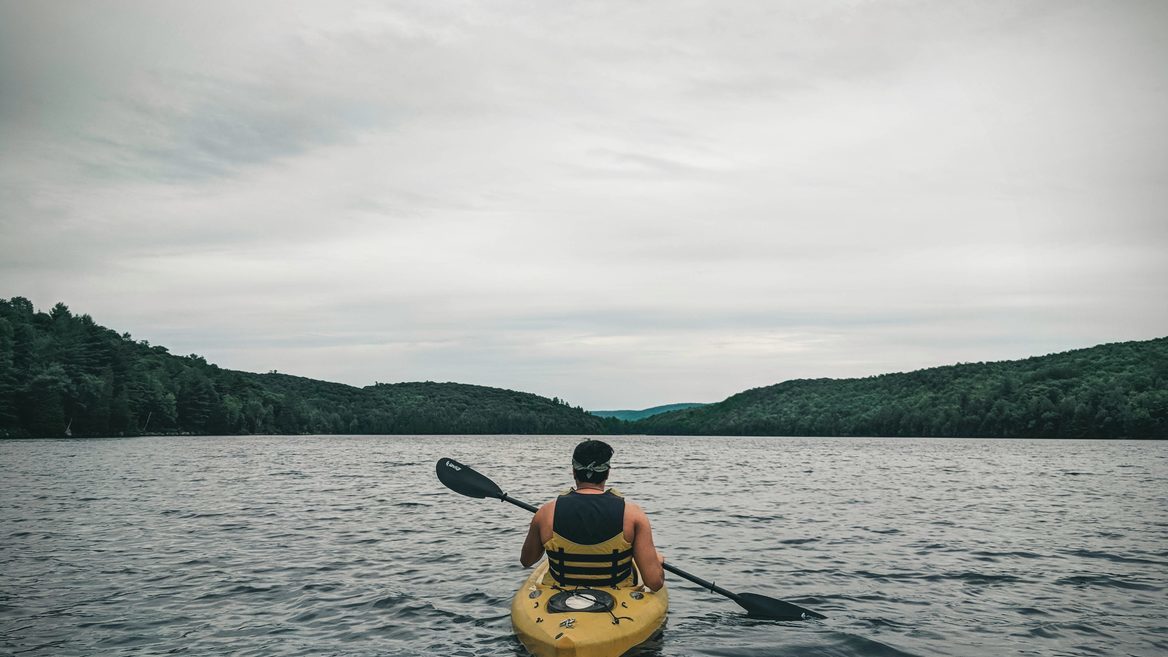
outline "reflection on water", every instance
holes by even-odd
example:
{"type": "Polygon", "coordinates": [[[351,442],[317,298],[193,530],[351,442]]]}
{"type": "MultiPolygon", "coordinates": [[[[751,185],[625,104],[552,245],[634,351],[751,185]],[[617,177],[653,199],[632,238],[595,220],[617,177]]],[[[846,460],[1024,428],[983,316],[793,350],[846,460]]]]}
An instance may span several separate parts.
{"type": "MultiPolygon", "coordinates": [[[[439,456],[451,456],[486,473],[517,499],[539,504],[569,483],[568,457],[577,437],[305,437],[161,438],[0,442],[0,654],[41,655],[149,654],[322,655],[522,655],[510,632],[509,599],[525,575],[517,558],[529,513],[502,502],[459,497],[436,482],[433,467],[439,456]]],[[[671,576],[671,616],[664,638],[640,655],[1168,655],[1168,442],[617,437],[612,483],[648,509],[661,550],[677,565],[728,588],[784,598],[830,616],[818,623],[778,623],[745,619],[735,604],[671,576]]]]}

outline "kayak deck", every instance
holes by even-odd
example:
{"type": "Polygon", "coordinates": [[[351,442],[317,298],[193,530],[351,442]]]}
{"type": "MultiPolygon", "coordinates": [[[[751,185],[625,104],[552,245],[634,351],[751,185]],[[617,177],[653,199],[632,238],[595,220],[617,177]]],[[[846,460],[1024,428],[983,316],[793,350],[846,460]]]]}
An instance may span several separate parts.
{"type": "Polygon", "coordinates": [[[666,587],[654,593],[643,587],[603,587],[597,589],[613,597],[612,611],[549,611],[548,602],[556,594],[565,589],[554,587],[548,573],[548,562],[543,560],[516,593],[512,603],[511,619],[515,632],[527,650],[537,657],[617,657],[654,636],[664,624],[668,607],[668,595],[666,587]]]}

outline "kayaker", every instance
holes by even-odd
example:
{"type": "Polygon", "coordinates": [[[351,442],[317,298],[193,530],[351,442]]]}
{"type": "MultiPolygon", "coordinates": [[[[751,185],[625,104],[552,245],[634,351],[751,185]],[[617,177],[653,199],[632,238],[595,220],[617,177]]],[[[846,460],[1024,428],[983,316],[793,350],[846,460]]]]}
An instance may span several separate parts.
{"type": "Polygon", "coordinates": [[[625,500],[617,491],[603,487],[609,475],[613,448],[601,440],[587,440],[574,447],[572,466],[575,488],[544,504],[533,516],[520,558],[523,567],[531,567],[547,552],[549,559],[549,572],[560,586],[620,586],[633,584],[636,576],[631,567],[634,560],[642,583],[655,592],[664,585],[663,556],[655,548],[649,519],[639,505],[625,500]]]}

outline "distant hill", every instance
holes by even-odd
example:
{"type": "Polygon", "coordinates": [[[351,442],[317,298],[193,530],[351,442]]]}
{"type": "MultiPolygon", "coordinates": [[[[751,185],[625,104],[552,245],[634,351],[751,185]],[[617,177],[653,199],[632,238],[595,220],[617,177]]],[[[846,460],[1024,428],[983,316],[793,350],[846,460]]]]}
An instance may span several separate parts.
{"type": "Polygon", "coordinates": [[[562,401],[509,390],[453,383],[415,383],[379,384],[362,388],[276,373],[260,374],[222,369],[196,355],[180,356],[96,324],[88,315],[75,315],[63,304],[57,304],[49,313],[37,312],[27,298],[0,299],[0,437],[114,436],[162,433],[167,434],[477,434],[500,433],[539,434],[606,434],[621,423],[593,416],[562,401]]]}
{"type": "Polygon", "coordinates": [[[727,435],[1011,437],[1110,438],[1168,438],[1168,337],[1147,341],[1118,343],[1021,360],[956,365],[856,379],[796,380],[746,391],[717,404],[656,415],[634,422],[625,430],[655,434],[727,435]]]}
{"type": "Polygon", "coordinates": [[[716,404],[677,404],[636,411],[585,411],[554,398],[482,386],[432,382],[379,384],[362,388],[276,373],[260,374],[223,369],[196,355],[180,356],[96,324],[88,315],[75,315],[63,304],[39,313],[26,298],[0,300],[0,437],[110,436],[152,434],[596,434],[622,433],[728,435],[1026,437],[1099,438],[1168,438],[1168,338],[1112,344],[1015,361],[963,364],[857,379],[796,380],[746,391],[716,404]]]}
{"type": "Polygon", "coordinates": [[[701,403],[677,403],[653,407],[642,410],[599,410],[589,411],[590,414],[600,417],[607,418],[613,418],[626,421],[633,421],[656,415],[673,411],[699,407],[706,405],[701,403]]]}

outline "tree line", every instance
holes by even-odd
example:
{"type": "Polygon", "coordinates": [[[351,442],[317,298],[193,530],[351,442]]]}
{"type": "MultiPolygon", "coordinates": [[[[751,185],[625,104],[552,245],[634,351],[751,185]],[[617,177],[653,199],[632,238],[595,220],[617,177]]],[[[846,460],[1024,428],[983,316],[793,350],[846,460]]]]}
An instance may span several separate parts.
{"type": "Polygon", "coordinates": [[[1016,438],[1168,438],[1168,337],[1153,340],[1112,344],[1015,361],[962,364],[865,378],[840,380],[795,380],[739,393],[717,404],[654,416],[635,423],[644,433],[710,435],[870,436],[998,437],[1016,438]]]}
{"type": "Polygon", "coordinates": [[[625,433],[715,435],[1168,438],[1168,338],[1114,344],[1016,361],[964,364],[857,379],[796,380],[746,391],[719,403],[661,414],[631,422],[592,415],[559,399],[483,386],[427,382],[372,385],[362,388],[276,373],[260,374],[222,369],[197,355],[175,356],[165,348],[108,329],[58,303],[48,312],[38,312],[27,298],[0,299],[0,437],[123,436],[150,434],[602,434],[625,433]]]}
{"type": "Polygon", "coordinates": [[[375,385],[361,388],[271,372],[260,374],[222,369],[197,355],[175,356],[166,349],[98,325],[89,315],[76,315],[60,302],[47,313],[37,312],[27,298],[0,299],[0,437],[127,436],[150,434],[196,434],[219,435],[250,434],[590,434],[610,432],[612,422],[587,414],[582,408],[531,394],[472,385],[426,382],[375,385]]]}

